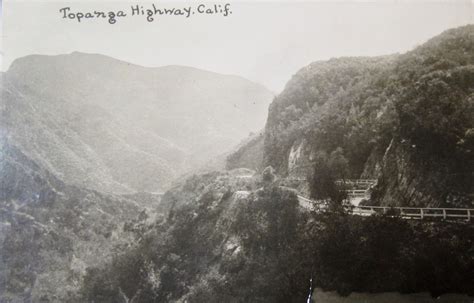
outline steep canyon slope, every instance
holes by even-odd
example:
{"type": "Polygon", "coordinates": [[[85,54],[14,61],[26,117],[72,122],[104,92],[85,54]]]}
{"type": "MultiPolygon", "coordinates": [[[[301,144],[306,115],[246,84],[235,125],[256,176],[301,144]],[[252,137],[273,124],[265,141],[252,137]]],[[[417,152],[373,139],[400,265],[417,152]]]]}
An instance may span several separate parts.
{"type": "Polygon", "coordinates": [[[38,164],[46,168],[65,182],[106,192],[127,193],[138,191],[163,191],[175,177],[200,166],[215,156],[226,152],[251,132],[263,128],[268,105],[274,96],[262,86],[236,76],[228,76],[181,66],[169,66],[157,68],[146,68],[100,55],[77,53],[66,55],[46,56],[35,55],[17,59],[3,76],[1,130],[38,164]]]}
{"type": "Polygon", "coordinates": [[[76,293],[89,266],[96,266],[108,259],[113,253],[126,247],[133,241],[133,235],[124,228],[126,222],[133,222],[143,210],[135,201],[116,196],[68,185],[30,159],[15,146],[7,142],[2,142],[0,153],[1,178],[0,183],[0,302],[65,302],[76,293]]]}
{"type": "Polygon", "coordinates": [[[264,148],[264,166],[271,165],[284,176],[305,178],[312,174],[316,157],[327,157],[336,150],[341,151],[349,163],[344,177],[355,178],[378,178],[378,185],[373,195],[374,202],[387,205],[462,206],[472,206],[474,158],[474,26],[470,25],[446,31],[406,54],[372,58],[342,58],[313,63],[298,72],[271,105],[265,131],[264,148]]]}

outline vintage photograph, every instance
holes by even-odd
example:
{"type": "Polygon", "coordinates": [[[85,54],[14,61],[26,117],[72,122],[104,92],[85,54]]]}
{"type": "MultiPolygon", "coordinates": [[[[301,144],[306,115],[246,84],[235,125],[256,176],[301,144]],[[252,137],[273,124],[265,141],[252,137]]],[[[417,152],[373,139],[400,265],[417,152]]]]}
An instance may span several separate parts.
{"type": "Polygon", "coordinates": [[[5,0],[1,1],[0,164],[0,303],[419,303],[474,303],[474,0],[461,0],[225,1],[5,0]]]}

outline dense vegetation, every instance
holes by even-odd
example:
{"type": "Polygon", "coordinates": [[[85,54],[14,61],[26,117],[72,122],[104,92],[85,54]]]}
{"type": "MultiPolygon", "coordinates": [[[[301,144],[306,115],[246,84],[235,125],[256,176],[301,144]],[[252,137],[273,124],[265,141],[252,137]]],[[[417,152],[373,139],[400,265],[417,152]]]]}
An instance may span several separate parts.
{"type": "Polygon", "coordinates": [[[365,163],[375,143],[384,139],[380,133],[385,119],[380,119],[376,114],[386,106],[385,99],[380,93],[381,87],[374,86],[374,78],[381,76],[393,60],[392,56],[379,58],[344,58],[314,63],[306,67],[293,77],[287,85],[285,91],[271,104],[265,135],[265,164],[272,165],[281,173],[287,173],[288,153],[294,142],[301,138],[305,138],[309,146],[314,148],[313,153],[320,151],[330,153],[338,148],[342,149],[349,160],[351,176],[361,175],[365,163]]]}
{"type": "Polygon", "coordinates": [[[272,93],[262,86],[240,77],[228,76],[184,66],[170,66],[155,68],[143,67],[101,55],[74,52],[70,54],[53,56],[33,55],[17,59],[2,76],[0,87],[2,99],[0,126],[31,158],[67,183],[100,191],[118,194],[140,191],[159,192],[168,188],[173,180],[179,176],[197,169],[235,146],[252,131],[261,129],[264,125],[267,108],[273,97],[272,93]]]}
{"type": "Polygon", "coordinates": [[[260,169],[271,164],[281,176],[295,175],[295,166],[306,167],[313,198],[331,201],[327,212],[309,212],[300,208],[294,191],[284,187],[271,168],[264,169],[261,177],[250,177],[249,171],[214,173],[189,178],[165,194],[161,207],[170,213],[150,228],[136,227],[138,244],[132,249],[116,255],[112,261],[88,270],[81,294],[83,301],[117,302],[303,302],[307,295],[309,278],[314,277],[314,286],[348,295],[352,292],[430,292],[434,297],[447,292],[473,294],[474,268],[474,226],[459,222],[409,221],[393,216],[351,216],[338,207],[343,197],[333,182],[337,179],[378,176],[372,203],[411,205],[470,206],[474,120],[474,26],[466,26],[443,33],[407,54],[373,58],[344,58],[314,63],[298,72],[271,106],[263,141],[257,136],[228,157],[228,169],[240,165],[260,169]],[[257,165],[261,154],[264,165],[257,165]]]}
{"type": "Polygon", "coordinates": [[[314,63],[299,71],[272,105],[264,135],[252,137],[228,158],[227,168],[244,166],[258,170],[271,163],[278,174],[269,166],[259,176],[247,169],[208,173],[187,178],[166,193],[162,199],[153,194],[143,193],[117,196],[68,185],[33,160],[14,145],[2,144],[0,163],[4,177],[0,185],[0,301],[73,302],[303,302],[308,294],[308,280],[314,277],[314,286],[346,295],[352,292],[429,292],[434,296],[450,292],[474,295],[474,225],[460,222],[438,221],[409,221],[393,216],[352,217],[339,207],[344,197],[334,180],[364,176],[379,176],[379,181],[370,203],[471,206],[474,135],[474,25],[446,32],[414,50],[403,55],[372,58],[344,58],[314,63]],[[293,175],[295,166],[307,166],[311,196],[330,203],[327,212],[312,212],[300,207],[295,191],[284,186],[289,180],[281,180],[279,176],[293,175]],[[155,208],[152,217],[135,202],[155,208]]]}
{"type": "Polygon", "coordinates": [[[335,290],[344,295],[354,291],[375,292],[393,291],[408,292],[430,291],[434,296],[447,292],[472,293],[472,282],[474,278],[474,265],[473,250],[474,228],[468,225],[453,223],[411,222],[393,217],[359,217],[336,213],[313,213],[300,210],[294,193],[277,186],[277,182],[235,178],[226,174],[211,174],[201,178],[194,177],[178,188],[168,193],[167,201],[175,205],[168,218],[159,222],[149,231],[141,234],[140,244],[134,249],[116,257],[114,261],[99,268],[89,270],[83,290],[84,301],[115,302],[132,297],[137,302],[303,302],[307,294],[309,277],[313,276],[316,286],[326,290],[335,290]]]}
{"type": "Polygon", "coordinates": [[[88,266],[97,266],[107,260],[111,256],[113,251],[121,251],[133,240],[134,234],[123,229],[124,222],[137,218],[141,210],[137,203],[131,200],[76,187],[66,184],[30,159],[15,146],[7,142],[1,142],[0,157],[1,176],[0,189],[0,302],[72,302],[79,288],[88,266]]]}
{"type": "Polygon", "coordinates": [[[470,25],[445,32],[406,54],[374,58],[344,58],[314,63],[300,70],[271,105],[265,133],[264,152],[264,164],[274,166],[281,175],[292,174],[288,158],[294,148],[302,143],[303,151],[296,165],[307,167],[306,174],[311,174],[318,154],[322,152],[328,155],[339,148],[348,162],[348,176],[353,178],[364,177],[380,177],[378,191],[374,203],[410,205],[437,205],[466,206],[471,205],[473,163],[474,130],[474,26],[470,25]]]}

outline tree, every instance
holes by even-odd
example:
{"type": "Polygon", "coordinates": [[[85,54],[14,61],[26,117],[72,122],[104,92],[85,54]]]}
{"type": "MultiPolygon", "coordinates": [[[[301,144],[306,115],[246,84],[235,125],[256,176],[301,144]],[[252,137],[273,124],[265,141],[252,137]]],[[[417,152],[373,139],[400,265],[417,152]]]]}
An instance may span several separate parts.
{"type": "Polygon", "coordinates": [[[310,194],[312,198],[319,200],[324,200],[328,202],[331,209],[335,210],[337,209],[341,210],[342,202],[346,197],[346,193],[337,186],[335,176],[338,174],[334,172],[335,167],[342,166],[344,162],[340,156],[339,152],[335,152],[333,159],[334,167],[330,167],[330,159],[325,152],[321,152],[316,155],[313,174],[310,185],[310,194]]]}
{"type": "Polygon", "coordinates": [[[276,178],[275,173],[274,175],[274,170],[272,166],[269,166],[265,168],[262,173],[262,180],[265,184],[269,184],[273,183],[273,182],[276,178]]]}
{"type": "Polygon", "coordinates": [[[345,156],[344,155],[342,148],[339,147],[331,153],[328,161],[328,165],[335,178],[344,180],[348,174],[349,162],[345,156]]]}

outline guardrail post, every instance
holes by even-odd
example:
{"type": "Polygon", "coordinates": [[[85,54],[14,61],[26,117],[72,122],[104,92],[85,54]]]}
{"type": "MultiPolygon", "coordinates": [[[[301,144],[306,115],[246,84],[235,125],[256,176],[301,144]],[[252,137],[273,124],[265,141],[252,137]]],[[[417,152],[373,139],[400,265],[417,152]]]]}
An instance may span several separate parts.
{"type": "Polygon", "coordinates": [[[423,209],[421,207],[420,210],[420,216],[422,220],[424,217],[423,209]]]}
{"type": "Polygon", "coordinates": [[[467,209],[467,216],[469,222],[471,219],[471,214],[470,209],[467,209]]]}
{"type": "Polygon", "coordinates": [[[443,219],[446,220],[446,209],[443,209],[443,219]]]}

